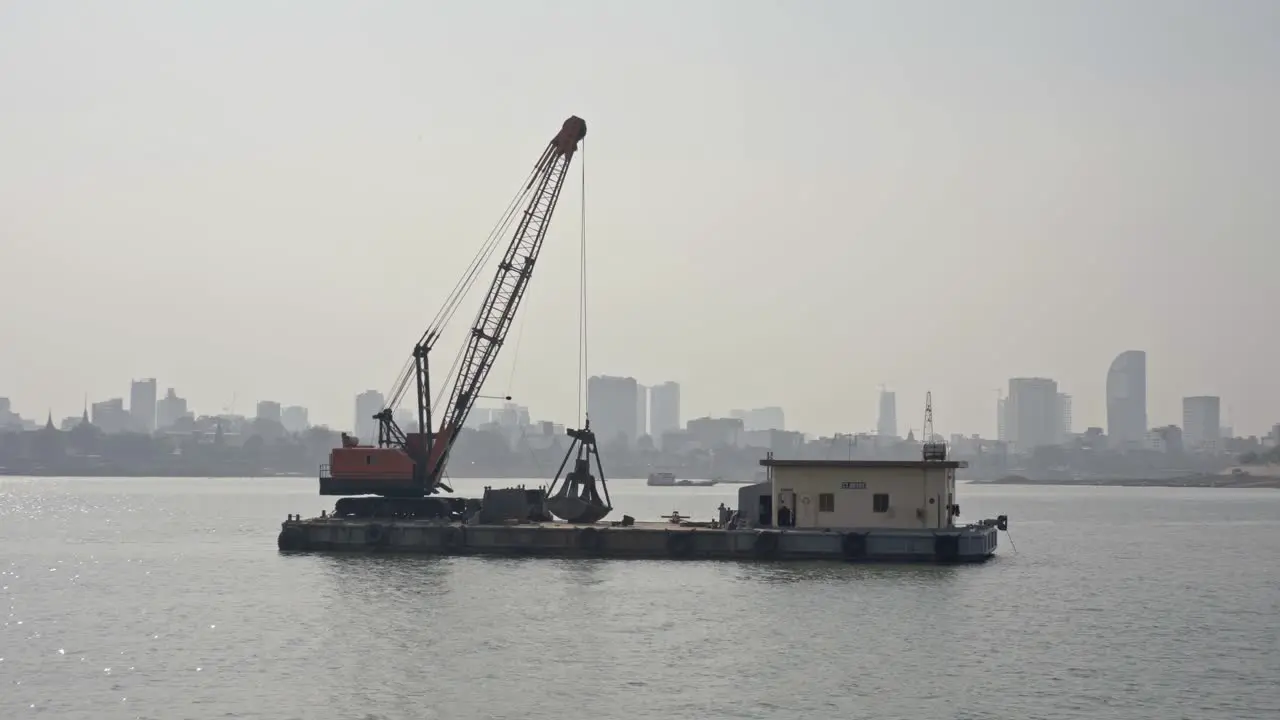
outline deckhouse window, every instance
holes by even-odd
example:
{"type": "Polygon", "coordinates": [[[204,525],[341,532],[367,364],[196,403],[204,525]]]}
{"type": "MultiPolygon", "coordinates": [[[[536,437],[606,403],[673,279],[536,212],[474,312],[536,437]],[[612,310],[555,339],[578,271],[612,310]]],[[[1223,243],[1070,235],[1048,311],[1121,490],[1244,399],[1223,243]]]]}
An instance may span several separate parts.
{"type": "Polygon", "coordinates": [[[835,512],[834,499],[835,495],[832,493],[822,493],[818,495],[819,505],[819,512],[835,512]]]}
{"type": "Polygon", "coordinates": [[[884,513],[888,512],[889,506],[889,494],[875,494],[873,497],[873,511],[877,513],[884,513]]]}

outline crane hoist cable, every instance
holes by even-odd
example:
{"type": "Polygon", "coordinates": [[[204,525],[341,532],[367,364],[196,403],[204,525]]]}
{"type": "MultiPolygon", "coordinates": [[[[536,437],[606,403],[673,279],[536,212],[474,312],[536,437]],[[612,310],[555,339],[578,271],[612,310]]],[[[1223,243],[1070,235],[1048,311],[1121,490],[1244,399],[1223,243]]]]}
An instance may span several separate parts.
{"type": "MultiPolygon", "coordinates": [[[[554,516],[571,523],[580,524],[596,523],[613,510],[595,433],[590,427],[589,413],[584,411],[583,394],[588,372],[587,244],[585,182],[585,161],[581,161],[582,197],[580,222],[578,324],[578,411],[581,422],[580,429],[571,429],[566,432],[572,439],[559,468],[545,492],[546,497],[545,506],[554,516]],[[574,468],[566,474],[560,475],[572,459],[574,468]],[[592,460],[596,475],[592,474],[592,460]]],[[[585,142],[581,142],[580,152],[585,156],[585,142]]]]}
{"type": "MultiPolygon", "coordinates": [[[[588,375],[587,287],[586,176],[585,165],[586,143],[585,138],[580,141],[578,153],[580,168],[580,228],[579,277],[577,357],[577,416],[580,427],[586,421],[584,401],[588,375]]],[[[508,382],[506,395],[511,395],[515,377],[526,316],[522,316],[520,321],[512,354],[512,367],[508,382]]],[[[522,427],[521,432],[522,439],[526,436],[522,427]]],[[[536,463],[538,457],[533,456],[536,463]]]]}
{"type": "Polygon", "coordinates": [[[587,304],[587,254],[586,201],[585,137],[581,142],[579,163],[581,180],[580,249],[579,308],[578,389],[578,404],[577,413],[580,427],[585,427],[586,410],[584,393],[588,390],[587,374],[589,370],[588,363],[587,304]]]}
{"type": "Polygon", "coordinates": [[[527,315],[521,315],[514,345],[512,352],[512,360],[511,371],[508,378],[506,396],[511,396],[518,365],[519,353],[522,341],[523,333],[525,327],[527,315]]]}
{"type": "MultiPolygon", "coordinates": [[[[587,259],[586,236],[586,193],[585,150],[586,143],[585,138],[580,141],[578,153],[580,168],[580,253],[578,315],[577,417],[580,425],[585,421],[584,392],[586,388],[588,367],[587,362],[587,283],[586,267],[587,259]]],[[[509,376],[506,395],[510,396],[514,383],[526,316],[521,316],[512,355],[512,368],[509,376]]]]}

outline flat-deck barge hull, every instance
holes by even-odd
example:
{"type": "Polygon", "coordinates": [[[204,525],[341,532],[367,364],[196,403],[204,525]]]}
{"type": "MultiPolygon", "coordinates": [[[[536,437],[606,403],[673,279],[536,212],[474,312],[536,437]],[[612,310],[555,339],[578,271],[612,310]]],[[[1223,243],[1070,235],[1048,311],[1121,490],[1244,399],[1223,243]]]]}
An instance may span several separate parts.
{"type": "Polygon", "coordinates": [[[839,560],[877,562],[982,562],[992,557],[997,545],[997,528],[989,524],[934,530],[895,529],[825,530],[795,529],[731,529],[680,526],[669,523],[653,523],[577,525],[560,522],[486,525],[433,521],[331,518],[291,519],[283,524],[278,540],[279,550],[291,552],[363,551],[455,555],[481,555],[649,559],[786,560],[839,560]]]}

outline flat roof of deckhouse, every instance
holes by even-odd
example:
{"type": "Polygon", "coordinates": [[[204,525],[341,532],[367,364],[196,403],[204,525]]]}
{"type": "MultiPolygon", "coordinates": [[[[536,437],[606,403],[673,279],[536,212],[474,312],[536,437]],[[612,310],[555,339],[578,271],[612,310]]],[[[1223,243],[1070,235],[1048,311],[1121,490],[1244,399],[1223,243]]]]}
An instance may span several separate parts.
{"type": "Polygon", "coordinates": [[[760,461],[761,466],[777,468],[820,468],[843,469],[884,469],[893,468],[916,469],[941,468],[952,469],[968,467],[968,463],[964,461],[858,460],[812,460],[790,459],[771,459],[767,458],[760,461]]]}

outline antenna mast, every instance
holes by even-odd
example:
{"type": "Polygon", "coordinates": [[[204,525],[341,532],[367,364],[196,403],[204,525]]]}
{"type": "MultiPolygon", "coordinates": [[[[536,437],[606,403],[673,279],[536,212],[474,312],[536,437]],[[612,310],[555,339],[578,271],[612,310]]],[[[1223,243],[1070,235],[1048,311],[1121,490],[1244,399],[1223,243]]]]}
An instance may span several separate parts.
{"type": "Polygon", "coordinates": [[[947,452],[946,443],[934,441],[933,411],[931,391],[926,394],[926,402],[922,438],[922,448],[923,458],[925,462],[945,461],[947,452]]]}

